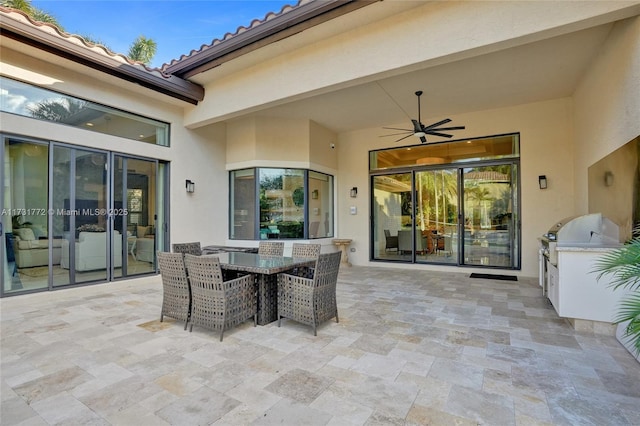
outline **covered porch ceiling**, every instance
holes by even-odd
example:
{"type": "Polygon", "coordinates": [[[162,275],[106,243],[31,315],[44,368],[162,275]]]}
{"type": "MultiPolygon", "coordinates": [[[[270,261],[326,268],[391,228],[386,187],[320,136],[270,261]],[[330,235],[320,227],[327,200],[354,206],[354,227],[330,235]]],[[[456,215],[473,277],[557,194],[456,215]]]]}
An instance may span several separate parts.
{"type": "MultiPolygon", "coordinates": [[[[410,69],[401,70],[394,76],[386,76],[363,83],[263,109],[249,114],[268,117],[309,119],[337,133],[348,132],[391,125],[403,125],[410,129],[410,118],[417,118],[417,99],[414,92],[422,89],[422,121],[426,124],[438,119],[465,113],[506,107],[572,96],[590,62],[598,55],[614,23],[608,23],[571,33],[437,66],[428,66],[421,69],[418,63],[410,69]]],[[[381,129],[380,135],[394,133],[381,129]]],[[[465,125],[454,121],[451,125],[465,125]]]]}

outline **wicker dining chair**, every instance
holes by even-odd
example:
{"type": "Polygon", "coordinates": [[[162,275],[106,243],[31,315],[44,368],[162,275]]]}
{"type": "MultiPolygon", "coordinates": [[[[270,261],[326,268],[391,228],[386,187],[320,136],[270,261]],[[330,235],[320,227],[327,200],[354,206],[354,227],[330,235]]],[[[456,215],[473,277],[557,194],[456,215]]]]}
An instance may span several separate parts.
{"type": "Polygon", "coordinates": [[[186,330],[190,315],[191,309],[191,294],[187,274],[182,253],[172,253],[159,251],[157,254],[157,259],[162,281],[163,289],[163,298],[160,319],[162,323],[165,315],[172,318],[185,321],[184,329],[186,330]]]}
{"type": "Polygon", "coordinates": [[[186,243],[177,243],[172,245],[173,252],[175,253],[190,254],[198,256],[202,255],[202,251],[200,242],[190,242],[186,243]]]}
{"type": "Polygon", "coordinates": [[[335,317],[337,323],[339,321],[336,297],[336,288],[341,256],[341,251],[332,253],[320,254],[317,261],[313,278],[306,278],[285,273],[278,274],[278,324],[280,328],[281,318],[288,318],[298,322],[312,326],[314,336],[318,335],[315,328],[321,323],[335,317]]]}
{"type": "MultiPolygon", "coordinates": [[[[292,250],[292,257],[297,257],[317,259],[319,257],[321,250],[321,244],[313,244],[293,243],[292,250]]],[[[314,267],[309,266],[300,266],[302,267],[297,267],[292,270],[291,274],[308,278],[313,278],[314,267]]]]}
{"type": "Polygon", "coordinates": [[[272,241],[260,241],[259,243],[258,254],[262,255],[283,256],[284,250],[284,242],[272,241]]]}
{"type": "Polygon", "coordinates": [[[313,244],[293,243],[292,248],[292,257],[300,257],[317,258],[320,254],[321,248],[321,244],[313,244]]]}
{"type": "Polygon", "coordinates": [[[253,274],[245,275],[235,279],[224,281],[218,256],[214,255],[197,256],[185,253],[185,262],[189,277],[192,296],[192,304],[190,324],[190,332],[194,325],[220,331],[220,341],[223,341],[223,332],[253,317],[255,327],[257,323],[257,297],[255,285],[255,278],[253,274]]]}

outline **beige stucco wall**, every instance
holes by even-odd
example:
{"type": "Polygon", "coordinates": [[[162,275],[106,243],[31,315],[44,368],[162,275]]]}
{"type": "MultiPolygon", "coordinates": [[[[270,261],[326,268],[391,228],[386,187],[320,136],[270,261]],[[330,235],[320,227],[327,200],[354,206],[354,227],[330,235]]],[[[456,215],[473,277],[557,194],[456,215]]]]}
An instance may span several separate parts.
{"type": "Polygon", "coordinates": [[[3,132],[48,141],[53,141],[168,161],[171,169],[170,184],[170,216],[172,224],[170,238],[171,242],[198,241],[209,243],[224,241],[227,236],[227,208],[221,207],[220,200],[226,205],[228,188],[225,167],[225,151],[224,126],[211,127],[206,130],[189,131],[182,124],[183,108],[190,108],[186,104],[167,98],[167,102],[159,102],[157,94],[149,92],[149,97],[140,96],[140,87],[94,72],[86,74],[65,67],[65,61],[60,61],[55,65],[3,47],[1,71],[3,75],[41,86],[53,90],[170,123],[171,127],[171,147],[164,147],[98,133],[81,129],[4,113],[0,113],[3,132]],[[187,195],[185,189],[185,179],[196,181],[196,193],[187,195]]]}
{"type": "MultiPolygon", "coordinates": [[[[537,276],[538,266],[538,239],[556,221],[573,213],[573,172],[571,159],[573,155],[573,101],[569,98],[555,100],[449,117],[456,123],[465,125],[466,129],[457,133],[455,138],[484,136],[519,132],[521,141],[521,191],[523,232],[522,237],[522,269],[519,274],[526,276],[537,276]],[[537,177],[542,174],[548,175],[549,189],[539,190],[537,177]]],[[[381,130],[377,128],[339,135],[339,175],[337,215],[339,227],[337,235],[341,238],[352,238],[356,252],[349,255],[353,264],[394,266],[388,263],[369,262],[369,204],[368,151],[391,146],[379,138],[381,130]],[[349,198],[349,189],[353,186],[358,186],[358,198],[349,198]],[[350,206],[357,206],[357,215],[350,214],[350,206]]],[[[452,267],[424,266],[419,267],[451,271],[452,267]]],[[[436,119],[427,118],[424,122],[431,122],[436,119]]],[[[398,267],[408,267],[404,264],[398,267]]]]}
{"type": "Polygon", "coordinates": [[[306,119],[288,119],[258,116],[252,116],[247,118],[232,120],[226,125],[227,131],[226,170],[234,170],[246,167],[276,167],[305,168],[333,174],[337,168],[337,154],[335,148],[336,134],[318,124],[306,119]]]}
{"type": "MultiPolygon", "coordinates": [[[[588,27],[624,11],[638,2],[555,2],[553,8],[546,2],[428,2],[411,10],[371,21],[362,26],[343,25],[341,31],[321,37],[303,48],[286,50],[286,40],[277,54],[251,64],[224,75],[225,65],[219,66],[220,76],[205,82],[207,98],[196,107],[163,97],[134,85],[75,65],[67,69],[64,61],[55,65],[3,47],[1,73],[60,91],[171,123],[171,148],[157,146],[1,113],[2,131],[80,145],[171,161],[171,241],[200,241],[204,244],[227,242],[228,169],[253,166],[302,167],[336,175],[337,237],[354,239],[352,263],[368,265],[369,210],[368,150],[389,146],[388,141],[380,139],[379,127],[338,135],[309,120],[240,117],[287,101],[309,97],[379,78],[510,47],[588,27]],[[196,181],[196,193],[187,195],[184,188],[185,179],[196,181]],[[420,38],[406,28],[429,28],[428,37],[420,38]],[[348,189],[358,186],[358,198],[349,198],[348,189]],[[357,207],[357,215],[350,214],[350,206],[357,207]]],[[[537,276],[537,238],[560,218],[587,211],[587,168],[640,133],[640,20],[636,18],[617,23],[595,61],[591,64],[573,97],[453,116],[453,121],[467,127],[455,137],[473,137],[515,132],[521,133],[523,250],[521,275],[537,276]],[[537,175],[546,174],[550,184],[547,190],[538,189],[537,175]]],[[[353,13],[350,19],[368,13],[369,8],[393,7],[392,1],[376,3],[353,13]]],[[[323,30],[314,27],[301,35],[310,39],[323,30]]],[[[330,25],[340,25],[345,16],[330,25]]],[[[418,266],[437,269],[447,267],[418,266]]]]}
{"type": "Polygon", "coordinates": [[[608,39],[580,82],[574,96],[575,104],[575,140],[574,177],[576,198],[574,207],[576,214],[588,214],[588,168],[609,154],[640,135],[640,16],[616,23],[608,39]]]}
{"type": "Polygon", "coordinates": [[[262,161],[269,163],[273,161],[308,161],[309,157],[309,129],[308,120],[280,119],[272,119],[265,117],[253,117],[246,118],[230,121],[227,127],[227,139],[229,143],[227,150],[227,163],[232,164],[262,161]]]}
{"type": "Polygon", "coordinates": [[[589,167],[588,172],[588,205],[590,213],[601,213],[619,226],[620,235],[619,236],[620,242],[626,241],[632,237],[632,232],[635,209],[640,195],[639,175],[640,143],[640,136],[629,142],[589,167]]]}
{"type": "Polygon", "coordinates": [[[271,55],[264,57],[260,49],[242,58],[243,68],[224,64],[194,79],[205,86],[206,93],[212,94],[185,115],[185,125],[193,128],[259,111],[295,99],[302,99],[369,81],[484,54],[571,32],[610,20],[612,16],[623,16],[631,10],[638,11],[638,2],[601,1],[551,2],[542,1],[458,2],[425,2],[420,6],[398,13],[396,3],[403,2],[386,1],[375,3],[319,27],[309,29],[268,49],[271,55]],[[322,29],[327,27],[338,28],[331,33],[322,29]],[[368,20],[367,15],[376,17],[368,20]]]}

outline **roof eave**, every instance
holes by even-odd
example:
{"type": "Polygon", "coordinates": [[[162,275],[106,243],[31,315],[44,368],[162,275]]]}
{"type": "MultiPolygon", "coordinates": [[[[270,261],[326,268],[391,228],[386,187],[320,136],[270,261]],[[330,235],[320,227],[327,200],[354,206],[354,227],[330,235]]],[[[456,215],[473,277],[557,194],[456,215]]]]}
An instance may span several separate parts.
{"type": "Polygon", "coordinates": [[[258,25],[219,43],[178,61],[164,66],[163,71],[187,79],[203,72],[207,71],[244,54],[291,36],[312,27],[381,0],[326,0],[324,1],[312,1],[258,25]]]}
{"type": "Polygon", "coordinates": [[[177,76],[164,74],[159,71],[150,70],[143,66],[125,63],[114,58],[68,40],[63,37],[43,31],[34,25],[14,19],[0,19],[0,31],[1,35],[72,61],[96,70],[139,85],[195,105],[204,98],[204,88],[194,83],[185,80],[177,76]]]}

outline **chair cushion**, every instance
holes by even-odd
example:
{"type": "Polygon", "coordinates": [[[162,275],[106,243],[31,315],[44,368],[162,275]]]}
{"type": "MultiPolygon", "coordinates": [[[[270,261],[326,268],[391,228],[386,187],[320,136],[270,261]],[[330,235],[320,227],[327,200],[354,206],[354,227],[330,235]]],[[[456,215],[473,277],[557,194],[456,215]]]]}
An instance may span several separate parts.
{"type": "Polygon", "coordinates": [[[47,237],[47,233],[46,228],[41,225],[31,225],[29,228],[33,231],[35,238],[35,239],[39,239],[42,237],[47,237]]]}
{"type": "Polygon", "coordinates": [[[23,240],[26,241],[31,241],[36,240],[33,230],[29,228],[21,228],[13,230],[13,233],[18,236],[23,240]]]}
{"type": "Polygon", "coordinates": [[[149,226],[137,226],[137,231],[136,236],[139,238],[143,237],[149,233],[149,226]]]}

